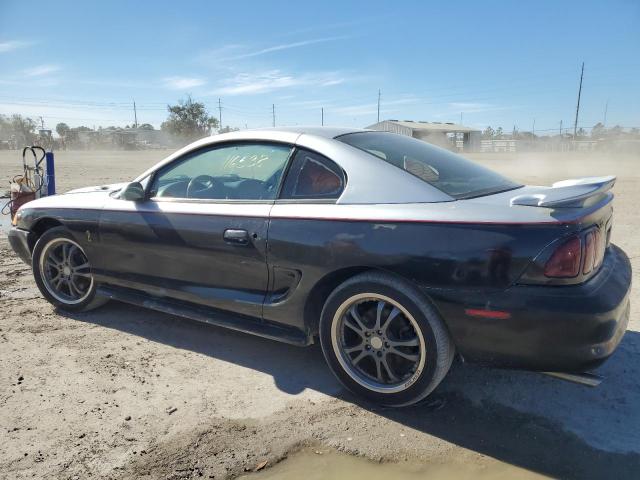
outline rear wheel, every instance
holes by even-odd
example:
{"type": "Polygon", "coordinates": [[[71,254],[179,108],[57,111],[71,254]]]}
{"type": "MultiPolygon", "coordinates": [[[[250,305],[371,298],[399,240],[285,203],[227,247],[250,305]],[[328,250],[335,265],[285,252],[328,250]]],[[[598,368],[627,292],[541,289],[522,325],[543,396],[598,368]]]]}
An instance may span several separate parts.
{"type": "Polygon", "coordinates": [[[104,304],[107,300],[101,297],[96,296],[96,285],[91,270],[91,266],[85,252],[65,227],[55,227],[45,232],[37,242],[32,255],[32,267],[36,283],[44,297],[56,307],[71,311],[84,311],[92,309],[104,304]]]}
{"type": "Polygon", "coordinates": [[[336,376],[349,390],[371,401],[390,406],[404,406],[420,401],[433,391],[449,370],[454,355],[454,347],[440,316],[424,295],[409,283],[381,273],[367,273],[354,277],[338,287],[329,297],[322,312],[320,327],[320,338],[323,351],[329,365],[336,376]]]}

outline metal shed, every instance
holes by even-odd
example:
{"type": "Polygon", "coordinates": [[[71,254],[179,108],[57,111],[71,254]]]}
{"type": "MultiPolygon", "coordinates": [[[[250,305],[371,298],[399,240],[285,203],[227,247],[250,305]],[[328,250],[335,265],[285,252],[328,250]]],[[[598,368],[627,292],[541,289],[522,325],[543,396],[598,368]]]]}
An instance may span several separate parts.
{"type": "Polygon", "coordinates": [[[453,123],[414,121],[387,120],[365,127],[368,129],[380,131],[385,131],[409,136],[418,139],[452,150],[471,152],[480,150],[481,131],[477,129],[453,123]]]}

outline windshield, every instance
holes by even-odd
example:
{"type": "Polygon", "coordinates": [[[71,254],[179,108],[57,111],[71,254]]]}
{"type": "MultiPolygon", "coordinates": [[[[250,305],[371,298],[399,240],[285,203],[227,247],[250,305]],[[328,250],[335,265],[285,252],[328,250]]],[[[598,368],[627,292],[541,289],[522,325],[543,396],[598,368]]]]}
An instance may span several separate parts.
{"type": "Polygon", "coordinates": [[[402,169],[439,189],[454,198],[459,199],[469,198],[496,193],[517,188],[521,185],[458,155],[420,140],[398,134],[383,132],[359,132],[340,136],[335,139],[365,151],[402,169]]]}

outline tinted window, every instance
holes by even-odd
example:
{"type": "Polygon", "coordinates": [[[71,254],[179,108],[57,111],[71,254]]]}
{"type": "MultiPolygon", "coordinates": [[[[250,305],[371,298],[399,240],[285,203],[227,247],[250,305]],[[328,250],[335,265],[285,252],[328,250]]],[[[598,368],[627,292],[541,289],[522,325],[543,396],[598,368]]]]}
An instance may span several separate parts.
{"type": "Polygon", "coordinates": [[[344,187],[344,174],[338,165],[329,159],[313,152],[302,150],[298,150],[295,155],[283,187],[281,198],[288,199],[334,199],[339,197],[344,187]]]}
{"type": "Polygon", "coordinates": [[[283,171],[291,151],[291,147],[285,145],[249,143],[229,145],[205,149],[189,154],[165,167],[155,176],[150,196],[158,197],[255,200],[275,198],[283,171]]]}
{"type": "Polygon", "coordinates": [[[365,151],[410,173],[455,198],[467,198],[486,195],[516,188],[520,185],[484,167],[446,150],[413,138],[397,134],[381,132],[364,132],[344,135],[336,139],[365,151]]]}

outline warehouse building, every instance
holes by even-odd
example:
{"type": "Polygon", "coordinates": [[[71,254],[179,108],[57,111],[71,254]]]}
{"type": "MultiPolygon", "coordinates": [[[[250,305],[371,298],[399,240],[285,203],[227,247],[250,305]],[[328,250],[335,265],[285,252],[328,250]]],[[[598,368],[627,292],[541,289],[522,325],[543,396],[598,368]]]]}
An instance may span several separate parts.
{"type": "Polygon", "coordinates": [[[455,151],[473,152],[480,150],[481,131],[473,128],[457,124],[451,123],[416,121],[410,121],[386,120],[366,127],[367,129],[391,132],[408,136],[418,139],[455,151]]]}

